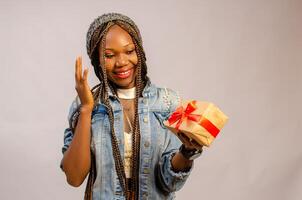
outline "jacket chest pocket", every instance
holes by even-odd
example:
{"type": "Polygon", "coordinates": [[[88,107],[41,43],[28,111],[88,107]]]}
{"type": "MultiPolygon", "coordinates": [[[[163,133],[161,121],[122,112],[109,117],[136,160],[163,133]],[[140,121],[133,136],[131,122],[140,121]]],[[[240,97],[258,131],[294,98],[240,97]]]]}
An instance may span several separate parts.
{"type": "Polygon", "coordinates": [[[154,112],[154,124],[155,126],[152,125],[153,130],[152,131],[156,133],[156,138],[154,138],[154,140],[157,144],[159,147],[161,152],[164,151],[164,147],[166,142],[166,137],[167,129],[164,125],[163,123],[166,118],[167,118],[169,113],[167,112],[154,112]]]}

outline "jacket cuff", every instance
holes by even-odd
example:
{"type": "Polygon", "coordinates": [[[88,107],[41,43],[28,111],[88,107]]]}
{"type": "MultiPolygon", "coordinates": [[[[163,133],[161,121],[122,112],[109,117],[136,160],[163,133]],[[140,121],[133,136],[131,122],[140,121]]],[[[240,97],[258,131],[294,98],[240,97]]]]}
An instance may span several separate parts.
{"type": "Polygon", "coordinates": [[[180,190],[183,186],[192,170],[193,166],[193,163],[192,165],[188,171],[182,172],[183,171],[177,172],[173,171],[172,165],[171,162],[173,155],[178,151],[177,149],[164,155],[159,163],[159,167],[158,180],[160,184],[162,190],[168,193],[174,192],[180,190]]]}
{"type": "Polygon", "coordinates": [[[172,160],[173,156],[179,151],[175,151],[173,152],[169,155],[168,160],[170,162],[167,162],[167,170],[169,174],[173,177],[177,178],[178,179],[184,179],[188,177],[192,170],[193,169],[194,161],[192,162],[192,166],[185,171],[181,171],[175,172],[173,169],[172,164],[172,160]]]}

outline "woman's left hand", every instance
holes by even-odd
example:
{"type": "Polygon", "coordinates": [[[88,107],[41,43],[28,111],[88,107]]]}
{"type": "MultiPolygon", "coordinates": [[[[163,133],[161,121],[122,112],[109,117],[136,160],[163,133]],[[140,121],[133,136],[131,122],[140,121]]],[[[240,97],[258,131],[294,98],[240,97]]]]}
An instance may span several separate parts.
{"type": "Polygon", "coordinates": [[[199,144],[193,139],[191,139],[184,134],[185,133],[179,132],[177,133],[178,137],[185,146],[185,148],[190,149],[202,149],[203,147],[204,146],[199,144]]]}

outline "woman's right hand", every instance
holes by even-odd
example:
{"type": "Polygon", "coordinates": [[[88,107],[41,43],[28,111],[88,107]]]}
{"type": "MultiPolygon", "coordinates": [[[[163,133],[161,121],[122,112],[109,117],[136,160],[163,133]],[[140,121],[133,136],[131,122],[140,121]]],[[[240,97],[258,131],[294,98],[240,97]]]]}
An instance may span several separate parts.
{"type": "Polygon", "coordinates": [[[82,75],[82,58],[81,56],[76,58],[75,69],[75,88],[77,92],[81,102],[81,110],[93,111],[94,101],[93,96],[87,81],[88,75],[88,68],[84,70],[84,72],[82,75]]]}

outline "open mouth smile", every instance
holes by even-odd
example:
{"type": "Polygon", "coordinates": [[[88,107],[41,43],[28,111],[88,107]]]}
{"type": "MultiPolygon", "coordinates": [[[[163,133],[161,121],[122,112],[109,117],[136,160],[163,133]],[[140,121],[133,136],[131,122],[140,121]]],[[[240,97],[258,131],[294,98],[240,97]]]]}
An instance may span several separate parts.
{"type": "Polygon", "coordinates": [[[133,72],[133,68],[132,68],[130,69],[129,69],[125,71],[118,72],[114,72],[114,76],[117,78],[124,79],[128,78],[133,72]]]}

